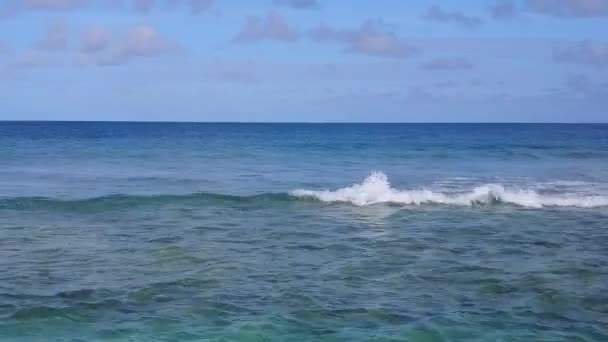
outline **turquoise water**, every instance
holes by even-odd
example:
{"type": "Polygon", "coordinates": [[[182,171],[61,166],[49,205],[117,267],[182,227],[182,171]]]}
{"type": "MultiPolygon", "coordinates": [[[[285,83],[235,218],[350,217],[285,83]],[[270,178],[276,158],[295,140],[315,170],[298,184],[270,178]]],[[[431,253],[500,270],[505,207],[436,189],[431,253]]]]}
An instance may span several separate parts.
{"type": "Polygon", "coordinates": [[[177,124],[0,122],[0,341],[607,341],[608,333],[608,125],[260,124],[177,124]]]}

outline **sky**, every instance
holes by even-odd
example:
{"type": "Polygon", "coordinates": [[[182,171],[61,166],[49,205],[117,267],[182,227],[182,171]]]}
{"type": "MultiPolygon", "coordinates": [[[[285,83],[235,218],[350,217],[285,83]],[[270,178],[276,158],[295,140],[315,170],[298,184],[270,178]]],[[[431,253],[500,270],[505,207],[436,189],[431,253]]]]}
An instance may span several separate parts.
{"type": "Polygon", "coordinates": [[[0,0],[0,120],[70,120],[322,122],[608,122],[608,0],[464,0],[458,1],[384,0],[0,0]]]}

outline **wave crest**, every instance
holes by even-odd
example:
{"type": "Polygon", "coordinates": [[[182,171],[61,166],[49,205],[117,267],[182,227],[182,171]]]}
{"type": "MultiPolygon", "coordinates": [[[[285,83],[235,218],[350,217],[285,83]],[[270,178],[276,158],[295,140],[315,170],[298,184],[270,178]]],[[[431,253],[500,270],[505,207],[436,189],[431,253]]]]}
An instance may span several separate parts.
{"type": "Polygon", "coordinates": [[[581,207],[588,208],[608,206],[608,197],[602,196],[559,195],[548,195],[540,194],[532,190],[505,189],[501,184],[487,184],[476,187],[469,192],[449,193],[437,192],[425,189],[417,190],[400,190],[392,188],[387,176],[381,172],[374,172],[361,183],[333,191],[329,190],[308,190],[302,189],[291,191],[290,195],[300,198],[313,198],[325,202],[347,202],[359,206],[383,203],[403,204],[408,205],[439,204],[469,206],[497,203],[506,203],[530,208],[555,207],[581,207]]]}
{"type": "Polygon", "coordinates": [[[398,190],[392,187],[386,175],[381,172],[374,172],[361,183],[335,190],[296,190],[286,193],[262,193],[250,195],[242,195],[200,192],[188,194],[159,194],[155,195],[115,194],[98,197],[66,199],[42,197],[0,197],[0,210],[43,209],[49,210],[90,211],[100,211],[130,208],[137,206],[161,205],[178,203],[195,206],[218,205],[243,206],[267,206],[282,205],[305,200],[346,203],[361,206],[383,203],[410,205],[438,204],[467,206],[500,204],[500,203],[532,208],[553,207],[578,207],[585,208],[608,207],[608,195],[585,195],[573,193],[556,195],[539,192],[533,190],[509,189],[499,184],[487,184],[476,187],[469,191],[453,192],[442,192],[425,189],[398,190]]]}

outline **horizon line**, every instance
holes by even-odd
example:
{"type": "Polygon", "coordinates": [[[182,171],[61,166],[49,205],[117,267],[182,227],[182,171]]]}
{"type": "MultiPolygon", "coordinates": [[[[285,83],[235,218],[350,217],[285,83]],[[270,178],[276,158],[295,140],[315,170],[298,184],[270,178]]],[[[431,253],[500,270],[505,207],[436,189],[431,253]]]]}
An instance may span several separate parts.
{"type": "Polygon", "coordinates": [[[604,122],[535,122],[513,121],[488,122],[480,121],[443,121],[439,122],[411,121],[186,121],[156,120],[51,120],[24,119],[22,120],[8,120],[0,119],[0,123],[33,123],[37,122],[44,123],[140,123],[145,124],[149,123],[190,124],[498,124],[565,124],[572,125],[583,124],[608,124],[608,121],[604,122]]]}

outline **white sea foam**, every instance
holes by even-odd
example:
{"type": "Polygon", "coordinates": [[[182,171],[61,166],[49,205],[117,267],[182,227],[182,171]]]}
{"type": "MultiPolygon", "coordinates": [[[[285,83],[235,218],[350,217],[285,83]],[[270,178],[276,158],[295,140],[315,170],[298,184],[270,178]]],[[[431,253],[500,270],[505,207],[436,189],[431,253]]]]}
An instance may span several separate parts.
{"type": "Polygon", "coordinates": [[[487,184],[476,187],[470,191],[449,193],[433,191],[424,189],[418,190],[400,190],[392,188],[386,175],[381,172],[374,172],[361,183],[333,191],[327,190],[306,190],[302,189],[291,191],[290,195],[297,197],[314,198],[326,202],[349,202],[358,206],[362,206],[380,203],[389,203],[411,205],[434,204],[460,205],[465,206],[499,203],[506,203],[526,207],[536,208],[549,207],[583,207],[587,208],[608,206],[608,196],[583,196],[575,194],[545,195],[532,190],[514,189],[507,189],[501,184],[487,184]]]}

